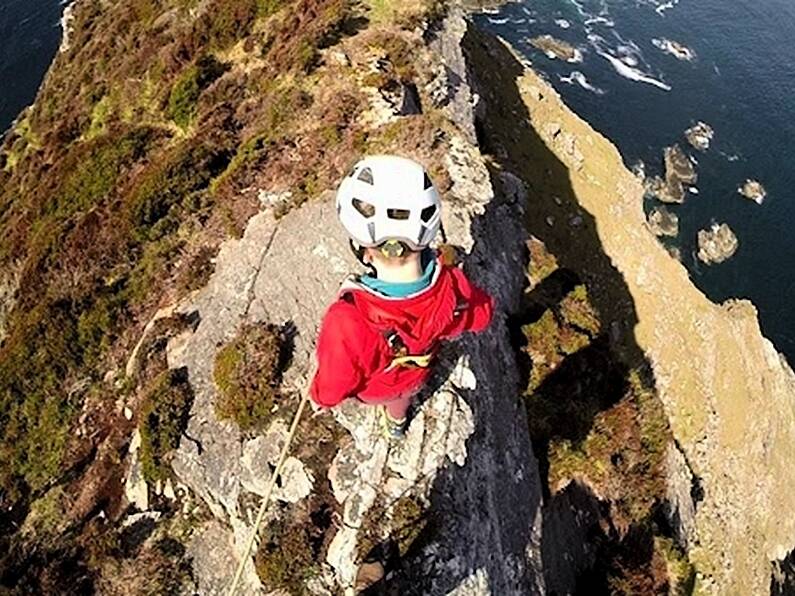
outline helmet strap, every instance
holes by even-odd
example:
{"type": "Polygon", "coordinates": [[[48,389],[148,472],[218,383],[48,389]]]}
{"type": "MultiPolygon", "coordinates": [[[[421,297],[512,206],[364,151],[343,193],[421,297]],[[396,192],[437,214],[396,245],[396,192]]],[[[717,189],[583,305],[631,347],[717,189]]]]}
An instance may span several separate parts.
{"type": "Polygon", "coordinates": [[[375,270],[372,264],[365,262],[364,257],[365,248],[360,245],[352,239],[349,239],[349,246],[351,250],[359,262],[368,269],[369,272],[374,274],[375,270]]]}

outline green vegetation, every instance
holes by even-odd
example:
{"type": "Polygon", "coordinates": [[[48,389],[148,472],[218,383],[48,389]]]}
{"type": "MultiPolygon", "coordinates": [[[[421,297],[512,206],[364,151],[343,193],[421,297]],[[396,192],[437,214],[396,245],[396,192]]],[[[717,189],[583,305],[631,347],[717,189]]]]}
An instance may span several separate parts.
{"type": "Polygon", "coordinates": [[[65,219],[79,211],[86,211],[94,207],[114,189],[118,178],[123,169],[144,156],[151,145],[154,132],[146,128],[135,128],[114,138],[101,138],[84,145],[66,169],[67,174],[61,188],[54,194],[50,203],[46,205],[46,213],[54,216],[59,220],[65,219]]]}
{"type": "Polygon", "coordinates": [[[169,474],[168,462],[172,451],[178,447],[180,437],[186,426],[193,396],[188,380],[186,368],[162,372],[146,390],[140,418],[141,448],[141,461],[143,474],[146,480],[150,482],[167,478],[169,474]]]}
{"type": "Polygon", "coordinates": [[[182,215],[180,207],[186,204],[190,205],[191,194],[208,187],[211,180],[225,169],[229,160],[229,155],[226,149],[209,142],[195,143],[189,140],[173,148],[140,179],[129,200],[129,207],[136,237],[141,240],[157,240],[177,228],[182,215]]]}
{"type": "Polygon", "coordinates": [[[216,412],[219,418],[233,420],[244,430],[263,429],[272,416],[275,409],[283,363],[284,339],[279,329],[273,325],[261,324],[250,324],[243,327],[236,338],[218,351],[215,362],[214,377],[219,393],[216,403],[216,412]]]}
{"type": "Polygon", "coordinates": [[[377,504],[368,511],[362,524],[361,537],[358,546],[358,558],[360,562],[392,556],[404,557],[429,525],[428,504],[419,497],[409,494],[403,496],[385,508],[377,504]]]}
{"type": "Polygon", "coordinates": [[[691,596],[694,591],[696,580],[696,571],[693,565],[688,559],[686,554],[679,548],[674,543],[671,539],[662,537],[656,537],[654,543],[655,549],[662,557],[666,564],[670,584],[668,593],[672,596],[691,596]]]}
{"type": "Polygon", "coordinates": [[[317,530],[307,521],[290,523],[282,520],[274,520],[263,529],[260,545],[255,557],[255,566],[258,576],[268,590],[286,589],[291,594],[306,594],[305,586],[307,580],[319,573],[319,547],[322,542],[322,534],[318,541],[317,530]]]}
{"type": "Polygon", "coordinates": [[[183,128],[187,128],[191,123],[196,115],[197,103],[202,91],[225,72],[225,66],[220,63],[213,57],[208,54],[198,59],[196,63],[187,68],[174,83],[169,97],[168,108],[168,114],[175,123],[183,128]]]}

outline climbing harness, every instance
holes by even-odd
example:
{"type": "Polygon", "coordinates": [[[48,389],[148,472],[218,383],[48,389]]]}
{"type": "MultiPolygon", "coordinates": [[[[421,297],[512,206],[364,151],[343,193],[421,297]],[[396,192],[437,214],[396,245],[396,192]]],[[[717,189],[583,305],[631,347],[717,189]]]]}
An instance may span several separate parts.
{"type": "Polygon", "coordinates": [[[391,329],[383,332],[383,336],[392,353],[392,359],[384,372],[388,372],[398,367],[411,368],[426,368],[430,366],[433,358],[433,351],[423,354],[410,354],[407,347],[398,333],[391,329]]]}
{"type": "Polygon", "coordinates": [[[309,389],[307,388],[304,393],[291,425],[288,436],[282,449],[278,460],[262,500],[251,535],[250,539],[238,565],[233,581],[226,596],[234,596],[242,576],[243,571],[248,560],[257,538],[259,529],[267,509],[271,495],[286,459],[299,422],[304,409],[309,399],[309,389]]]}

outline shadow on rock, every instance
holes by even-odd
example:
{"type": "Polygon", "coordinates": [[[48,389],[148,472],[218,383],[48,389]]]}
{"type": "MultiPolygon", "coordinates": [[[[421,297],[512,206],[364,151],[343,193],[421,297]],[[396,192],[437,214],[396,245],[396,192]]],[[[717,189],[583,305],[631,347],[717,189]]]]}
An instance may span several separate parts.
{"type": "Polygon", "coordinates": [[[667,584],[664,560],[654,539],[669,532],[657,519],[665,498],[664,455],[671,438],[648,360],[636,342],[633,331],[638,322],[634,302],[624,278],[604,252],[593,216],[582,207],[572,182],[579,175],[559,159],[536,129],[542,125],[560,128],[560,124],[535,120],[520,92],[518,82],[526,70],[505,45],[471,27],[463,43],[482,98],[476,129],[481,150],[489,156],[493,184],[499,189],[507,171],[521,179],[528,192],[524,216],[529,239],[528,282],[521,305],[509,320],[512,341],[516,348],[533,451],[540,462],[544,500],[541,548],[547,593],[626,593],[639,588],[655,590],[667,584]]]}

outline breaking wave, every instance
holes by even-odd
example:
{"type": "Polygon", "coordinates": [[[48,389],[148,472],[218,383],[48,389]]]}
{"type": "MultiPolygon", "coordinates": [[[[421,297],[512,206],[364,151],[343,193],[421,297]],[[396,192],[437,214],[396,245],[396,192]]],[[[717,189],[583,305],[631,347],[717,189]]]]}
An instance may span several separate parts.
{"type": "Polygon", "coordinates": [[[586,90],[594,93],[598,95],[603,95],[605,91],[591,84],[583,73],[579,71],[574,71],[568,76],[563,76],[559,75],[559,80],[564,83],[572,85],[576,84],[586,90]]]}

